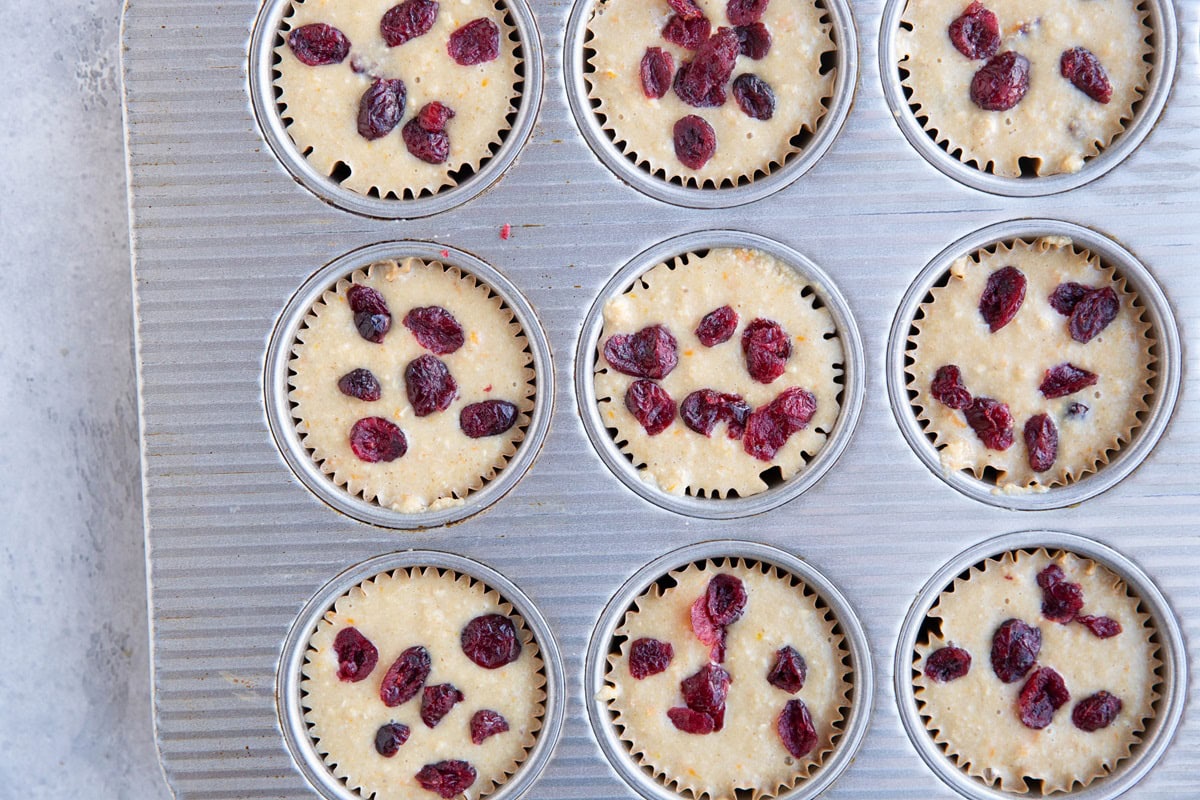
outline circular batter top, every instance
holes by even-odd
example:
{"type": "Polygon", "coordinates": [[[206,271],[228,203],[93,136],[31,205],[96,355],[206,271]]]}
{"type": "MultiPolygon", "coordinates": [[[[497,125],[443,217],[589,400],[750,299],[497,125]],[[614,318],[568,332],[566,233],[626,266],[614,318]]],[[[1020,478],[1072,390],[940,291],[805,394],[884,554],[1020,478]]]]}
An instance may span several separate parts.
{"type": "Polygon", "coordinates": [[[931,297],[919,307],[910,342],[909,388],[918,394],[913,401],[918,418],[932,437],[945,471],[969,470],[979,479],[993,469],[997,487],[1003,491],[1039,490],[1072,482],[1108,463],[1113,453],[1129,442],[1151,393],[1153,332],[1136,295],[1114,270],[1064,236],[1000,243],[954,261],[946,285],[931,289],[931,297]],[[991,398],[1008,405],[1013,421],[1013,444],[1003,451],[988,448],[968,423],[964,411],[952,409],[932,396],[931,385],[938,370],[947,364],[959,367],[964,387],[975,397],[991,398]],[[1094,288],[1112,287],[1121,304],[1115,319],[1089,342],[1082,343],[1072,338],[1068,318],[1050,305],[1049,298],[1059,285],[1072,282],[1094,288]],[[1027,282],[1024,300],[1012,321],[993,333],[978,308],[991,274],[1011,265],[1022,272],[1027,282]],[[1027,419],[1047,413],[1058,431],[1058,453],[1050,470],[1033,471],[1023,432],[1027,419]],[[1040,390],[1047,370],[1066,363],[1097,375],[1097,383],[1062,397],[1046,398],[1040,390]]]}
{"type": "Polygon", "coordinates": [[[289,364],[292,412],[303,443],[324,472],[347,491],[383,506],[410,513],[456,505],[500,471],[514,454],[529,422],[535,396],[534,374],[526,336],[512,313],[489,288],[453,266],[409,257],[402,262],[382,261],[337,282],[313,307],[300,328],[289,364]],[[451,312],[464,331],[464,344],[455,352],[438,356],[457,383],[457,395],[446,410],[418,417],[407,395],[405,371],[409,362],[430,354],[402,322],[409,310],[437,305],[451,312]],[[367,463],[351,449],[349,433],[358,419],[381,416],[401,428],[407,442],[407,453],[391,462],[367,463]],[[392,317],[391,329],[379,345],[361,337],[346,296],[351,284],[372,287],[384,297],[392,317]],[[504,400],[518,407],[516,423],[501,435],[470,438],[461,430],[460,413],[464,407],[489,400],[504,400]],[[381,399],[370,403],[341,393],[339,378],[359,368],[369,369],[381,384],[381,399]]]}
{"type": "Polygon", "coordinates": [[[733,800],[735,792],[748,791],[754,798],[771,797],[791,789],[819,768],[842,734],[839,726],[851,703],[849,655],[832,614],[799,579],[772,566],[735,560],[691,565],[668,575],[677,584],[663,591],[657,583],[633,603],[615,634],[621,643],[619,652],[610,656],[605,693],[620,735],[635,757],[662,782],[692,797],[733,800]],[[731,575],[743,581],[747,598],[744,614],[726,628],[724,669],[731,675],[723,729],[704,735],[686,733],[676,728],[666,712],[684,704],[680,682],[710,663],[711,649],[698,639],[691,626],[691,606],[705,594],[709,581],[717,574],[731,575]],[[802,758],[794,758],[782,743],[775,724],[784,708],[794,698],[802,701],[810,713],[817,736],[816,746],[802,758]],[[639,680],[630,675],[629,656],[632,642],[645,637],[672,644],[674,656],[666,670],[639,680]],[[788,645],[800,653],[808,667],[803,687],[794,695],[767,682],[778,651],[788,645]]]}
{"type": "Polygon", "coordinates": [[[1151,69],[1148,12],[1139,8],[1139,0],[1064,0],[1049,4],[1039,0],[982,0],[984,6],[997,16],[1001,38],[998,52],[1016,51],[1030,63],[1028,91],[1016,106],[1006,111],[986,111],[971,101],[971,79],[988,60],[966,58],[953,44],[947,29],[970,6],[970,0],[910,0],[903,14],[895,42],[904,87],[911,92],[908,103],[931,136],[950,153],[962,161],[1005,178],[1031,173],[1039,176],[1078,172],[1086,161],[1108,146],[1134,116],[1133,106],[1145,94],[1151,69]],[[1060,74],[1061,54],[1078,46],[1091,51],[1099,60],[1112,84],[1112,97],[1106,105],[1093,100],[1060,74]]]}
{"type": "Polygon", "coordinates": [[[519,56],[515,28],[507,22],[502,3],[491,0],[440,0],[436,20],[427,33],[390,48],[380,30],[381,19],[398,0],[293,0],[293,14],[285,18],[280,33],[285,41],[275,51],[279,60],[275,66],[279,108],[294,143],[316,169],[332,177],[344,164],[350,175],[338,177],[340,185],[355,192],[408,199],[457,185],[463,170],[475,170],[494,153],[510,126],[506,118],[516,110],[519,56]],[[393,132],[370,142],[357,129],[360,100],[376,78],[402,79],[408,94],[403,117],[393,132]],[[450,143],[448,159],[442,164],[430,164],[410,154],[400,131],[426,104],[438,101],[452,108],[456,115],[445,124],[450,143]],[[311,67],[298,60],[286,42],[289,32],[315,22],[337,27],[350,42],[350,54],[340,63],[311,67]],[[449,56],[447,46],[451,33],[478,18],[490,19],[499,29],[499,53],[496,59],[471,66],[460,65],[449,56]]]}
{"type": "MultiPolygon", "coordinates": [[[[691,186],[725,186],[768,174],[803,149],[802,132],[814,132],[832,94],[836,70],[822,71],[821,56],[836,50],[826,12],[812,0],[771,0],[761,20],[773,37],[769,52],[760,61],[739,54],[731,77],[752,73],[768,83],[776,96],[775,114],[768,120],[753,119],[740,109],[731,90],[723,106],[701,109],[686,104],[671,89],[659,100],[645,97],[639,69],[647,48],[658,47],[671,54],[676,69],[696,54],[662,38],[662,29],[673,13],[666,0],[598,0],[586,26],[591,35],[584,46],[593,52],[587,60],[591,70],[584,75],[598,114],[622,151],[652,173],[660,173],[691,186]],[[681,163],[674,150],[673,129],[678,119],[695,114],[710,123],[717,137],[716,153],[701,169],[694,170],[681,163]]],[[[696,0],[715,31],[729,25],[725,0],[696,0]]]]}
{"type": "Polygon", "coordinates": [[[536,741],[545,701],[543,664],[537,644],[519,616],[499,594],[468,576],[427,568],[387,572],[360,584],[334,602],[310,640],[301,684],[302,702],[312,738],[334,774],[363,796],[383,800],[407,800],[438,795],[424,790],[414,777],[425,765],[447,760],[466,760],[478,774],[468,793],[472,798],[484,797],[516,771],[536,741]],[[422,645],[430,654],[431,670],[424,685],[453,684],[464,696],[432,729],[421,720],[422,692],[396,707],[387,707],[380,698],[380,686],[389,668],[402,652],[422,645]],[[460,640],[461,631],[473,618],[491,613],[506,616],[513,622],[522,645],[518,659],[496,669],[483,669],[465,655],[460,640]],[[340,680],[334,643],[339,632],[352,626],[378,649],[378,663],[367,677],[354,683],[340,680]],[[374,747],[376,730],[392,721],[408,726],[411,735],[392,757],[381,756],[374,747]],[[510,728],[473,744],[470,724],[475,712],[486,709],[500,713],[510,728]]]}
{"type": "Polygon", "coordinates": [[[616,441],[641,469],[641,476],[669,494],[754,495],[770,487],[762,474],[778,466],[784,481],[797,474],[825,443],[839,415],[841,386],[836,382],[843,373],[843,345],[828,309],[815,307],[816,291],[793,268],[763,251],[717,247],[702,255],[688,253],[656,266],[639,277],[628,291],[606,302],[595,375],[595,388],[603,425],[616,430],[616,441]],[[693,392],[704,388],[740,396],[753,408],[764,406],[790,387],[800,387],[816,397],[816,411],[807,427],[791,435],[769,462],[746,453],[743,440],[730,438],[722,422],[706,437],[688,428],[678,416],[664,431],[651,437],[625,405],[626,392],[636,379],[614,369],[604,356],[604,344],[615,334],[631,334],[651,325],[663,325],[678,341],[678,365],[658,383],[678,404],[693,392]],[[746,326],[759,318],[776,321],[791,338],[791,352],[782,375],[769,384],[758,383],[749,375],[741,342],[746,326]],[[728,305],[740,316],[730,339],[713,347],[705,347],[694,332],[703,317],[715,309],[728,305]]]}
{"type": "Polygon", "coordinates": [[[936,622],[927,642],[917,642],[915,661],[915,693],[919,710],[936,742],[967,773],[1005,791],[1024,793],[1035,790],[1027,781],[1040,781],[1041,795],[1068,790],[1110,773],[1140,739],[1157,697],[1159,659],[1149,616],[1138,610],[1139,602],[1116,574],[1096,562],[1070,553],[1010,552],[971,568],[942,593],[927,616],[936,622]],[[1028,675],[1008,684],[1000,682],[989,660],[994,635],[1003,622],[1014,618],[1041,630],[1042,641],[1035,668],[1050,667],[1062,676],[1071,698],[1055,712],[1049,725],[1039,731],[1025,726],[1017,715],[1018,700],[1028,675]],[[1051,564],[1061,567],[1066,581],[1080,584],[1083,600],[1082,615],[1110,617],[1121,625],[1121,634],[1101,639],[1079,622],[1060,624],[1042,615],[1043,594],[1036,575],[1051,564]],[[1087,733],[1071,721],[1075,704],[1102,690],[1120,698],[1123,707],[1109,726],[1087,733]],[[929,654],[947,645],[965,649],[973,659],[966,676],[940,684],[924,676],[924,667],[929,654]]]}

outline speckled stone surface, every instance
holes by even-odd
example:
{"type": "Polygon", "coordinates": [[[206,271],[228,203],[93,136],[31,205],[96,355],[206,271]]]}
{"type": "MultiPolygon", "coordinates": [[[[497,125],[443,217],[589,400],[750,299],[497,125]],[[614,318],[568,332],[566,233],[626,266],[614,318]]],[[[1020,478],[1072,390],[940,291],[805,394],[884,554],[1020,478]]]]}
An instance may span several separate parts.
{"type": "Polygon", "coordinates": [[[6,32],[0,63],[4,76],[0,91],[0,268],[12,305],[0,322],[0,575],[0,597],[17,634],[0,675],[0,796],[39,798],[169,798],[154,748],[151,723],[144,555],[132,334],[127,214],[118,63],[120,0],[0,0],[6,32]]]}

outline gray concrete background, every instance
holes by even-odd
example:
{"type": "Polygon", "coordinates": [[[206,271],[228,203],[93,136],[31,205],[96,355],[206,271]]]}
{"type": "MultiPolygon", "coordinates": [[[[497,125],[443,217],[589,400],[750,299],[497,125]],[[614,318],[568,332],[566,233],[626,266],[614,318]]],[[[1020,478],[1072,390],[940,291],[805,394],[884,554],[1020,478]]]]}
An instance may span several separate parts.
{"type": "Polygon", "coordinates": [[[120,0],[0,0],[5,43],[0,53],[0,269],[12,306],[0,319],[0,547],[0,597],[18,634],[0,671],[0,796],[42,798],[168,798],[154,749],[151,723],[143,534],[137,430],[125,177],[118,62],[120,0]]]}

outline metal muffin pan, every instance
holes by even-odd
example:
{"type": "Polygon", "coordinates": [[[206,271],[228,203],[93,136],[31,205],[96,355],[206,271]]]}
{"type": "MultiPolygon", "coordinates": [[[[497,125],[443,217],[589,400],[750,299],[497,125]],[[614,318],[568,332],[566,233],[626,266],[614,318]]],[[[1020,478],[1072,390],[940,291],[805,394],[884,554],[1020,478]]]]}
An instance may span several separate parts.
{"type": "MultiPolygon", "coordinates": [[[[824,156],[797,180],[750,205],[702,210],[662,202],[628,185],[599,160],[572,115],[563,71],[570,4],[540,0],[531,4],[545,64],[544,93],[528,140],[491,188],[440,214],[399,221],[347,212],[300,186],[264,140],[250,87],[251,43],[262,0],[199,4],[175,0],[139,0],[126,8],[122,51],[129,157],[156,734],[169,785],[182,798],[312,798],[317,796],[286,742],[277,708],[277,675],[284,643],[308,601],[342,571],[376,556],[409,548],[445,551],[487,564],[522,589],[543,615],[562,652],[566,708],[562,731],[543,771],[523,795],[531,800],[637,799],[610,764],[588,722],[585,652],[604,608],[631,576],[662,555],[699,542],[736,538],[779,548],[821,573],[850,602],[862,622],[877,676],[867,732],[852,762],[821,796],[834,799],[949,800],[960,796],[927,766],[904,731],[890,674],[906,611],[941,564],[994,535],[1033,527],[1070,531],[1119,550],[1146,571],[1178,615],[1188,664],[1200,653],[1199,536],[1200,409],[1194,357],[1182,346],[1179,400],[1158,442],[1134,472],[1110,489],[1072,507],[1019,514],[971,499],[946,485],[915,456],[892,413],[886,385],[888,331],[907,292],[923,269],[951,244],[990,225],[1029,218],[1066,220],[1097,232],[1135,255],[1160,285],[1185,343],[1200,324],[1200,139],[1200,4],[1178,3],[1178,66],[1158,123],[1119,165],[1087,185],[1052,197],[1005,197],[973,189],[946,176],[913,149],[885,100],[877,55],[885,0],[854,2],[860,64],[852,110],[824,156]],[[269,341],[286,305],[321,266],[366,246],[399,240],[427,241],[473,254],[511,280],[538,315],[549,343],[557,393],[546,439],[531,470],[486,512],[445,527],[404,532],[361,522],[318,499],[292,470],[270,430],[265,379],[269,341]],[[864,354],[862,413],[838,461],[822,479],[793,501],[746,519],[716,520],[676,514],[632,493],[608,468],[587,437],[573,380],[583,322],[614,273],[642,252],[684,233],[734,229],[768,238],[807,256],[837,285],[861,332],[864,354]]],[[[1197,691],[1191,686],[1181,723],[1158,764],[1129,788],[1129,798],[1194,797],[1200,757],[1197,691]]]]}

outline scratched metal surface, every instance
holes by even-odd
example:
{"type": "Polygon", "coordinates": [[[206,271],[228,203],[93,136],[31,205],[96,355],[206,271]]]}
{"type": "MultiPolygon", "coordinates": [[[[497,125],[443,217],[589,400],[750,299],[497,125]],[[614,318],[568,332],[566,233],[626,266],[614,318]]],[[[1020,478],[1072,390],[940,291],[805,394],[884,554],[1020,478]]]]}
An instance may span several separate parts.
{"type": "MultiPolygon", "coordinates": [[[[1033,528],[1076,532],[1113,547],[1148,571],[1179,615],[1192,661],[1200,638],[1200,487],[1200,384],[1189,344],[1200,319],[1200,144],[1199,3],[1178,3],[1180,50],[1172,94],[1159,123],[1130,159],[1093,184],[1051,197],[1004,198],[960,186],[930,165],[909,145],[885,103],[876,54],[883,0],[853,4],[861,50],[855,103],[841,134],[815,168],[778,194],[733,210],[688,210],[649,199],[620,182],[589,149],[572,118],[560,72],[568,2],[533,2],[545,56],[545,92],[531,140],[499,183],[458,209],[416,221],[375,221],[328,206],[293,181],[268,149],[254,119],[248,90],[247,53],[258,5],[255,1],[131,0],[126,11],[123,53],[135,268],[146,523],[151,592],[157,737],[171,788],[183,798],[313,797],[284,746],[273,693],[282,642],[304,602],[339,571],[369,557],[404,548],[442,549],[483,561],[520,586],[543,612],[566,657],[567,722],[546,771],[527,796],[541,800],[635,796],[604,759],[587,722],[582,691],[586,642],[605,604],[640,566],[678,547],[714,538],[743,538],[796,552],[837,586],[860,616],[871,646],[876,680],[870,729],[856,759],[825,797],[955,798],[920,760],[902,729],[891,687],[894,647],[906,612],[926,579],[955,554],[995,534],[1033,528]],[[1184,342],[1183,384],[1177,410],[1158,447],[1130,477],[1104,494],[1070,509],[1014,513],[969,500],[941,482],[912,454],[891,414],[884,377],[888,325],[912,279],[944,246],[986,225],[1021,217],[1056,217],[1100,230],[1133,251],[1158,279],[1173,306],[1184,342]],[[532,302],[550,337],[559,391],[548,439],[530,474],[491,509],[451,528],[405,533],[364,525],[334,511],[310,494],[287,467],[267,428],[262,377],[268,337],[290,295],[319,267],[354,248],[400,237],[439,241],[474,253],[506,274],[532,302]],[[759,517],[706,522],[666,512],[634,495],[610,473],[588,443],[571,390],[578,332],[592,300],[619,267],[643,250],[676,234],[734,227],[774,238],[806,255],[828,273],[846,297],[862,333],[866,357],[866,403],[849,447],[828,475],[801,497],[759,517]],[[497,235],[505,222],[514,226],[510,241],[497,235]]],[[[1200,764],[1200,730],[1192,687],[1183,725],[1162,761],[1128,797],[1195,797],[1200,764]]]]}

